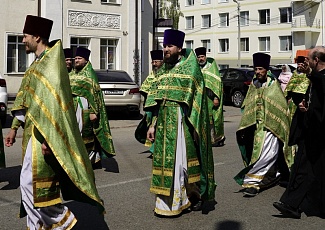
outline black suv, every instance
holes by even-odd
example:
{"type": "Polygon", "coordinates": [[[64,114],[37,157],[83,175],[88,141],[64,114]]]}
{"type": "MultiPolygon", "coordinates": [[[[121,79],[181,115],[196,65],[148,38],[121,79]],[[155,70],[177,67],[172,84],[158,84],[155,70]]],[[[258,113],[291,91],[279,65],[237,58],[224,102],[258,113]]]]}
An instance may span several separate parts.
{"type": "Polygon", "coordinates": [[[241,107],[242,104],[248,90],[248,88],[250,84],[255,73],[253,69],[251,68],[227,68],[229,69],[224,69],[220,70],[220,74],[222,78],[223,83],[224,95],[224,102],[227,103],[232,102],[235,107],[241,107]]]}
{"type": "MultiPolygon", "coordinates": [[[[254,76],[255,72],[253,68],[227,68],[229,69],[224,69],[220,70],[220,74],[222,78],[224,91],[224,101],[225,103],[230,102],[236,107],[241,107],[242,104],[246,95],[249,86],[254,76]]],[[[274,67],[270,67],[270,71],[274,74],[277,79],[281,71],[281,69],[274,67]]]]}

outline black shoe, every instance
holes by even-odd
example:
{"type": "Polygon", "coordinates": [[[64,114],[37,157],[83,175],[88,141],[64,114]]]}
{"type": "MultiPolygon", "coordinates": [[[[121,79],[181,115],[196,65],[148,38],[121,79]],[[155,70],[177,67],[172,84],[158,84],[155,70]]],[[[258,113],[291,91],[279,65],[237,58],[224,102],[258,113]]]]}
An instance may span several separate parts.
{"type": "Polygon", "coordinates": [[[212,143],[212,147],[221,147],[225,145],[224,143],[226,139],[224,136],[222,139],[213,144],[212,143]]]}
{"type": "Polygon", "coordinates": [[[243,191],[244,197],[255,197],[258,193],[258,189],[252,187],[248,187],[250,188],[247,188],[243,191]]]}
{"type": "Polygon", "coordinates": [[[102,164],[101,160],[97,162],[92,164],[92,166],[93,170],[98,169],[102,169],[102,164]]]}
{"type": "Polygon", "coordinates": [[[202,206],[203,202],[204,201],[200,200],[198,202],[191,206],[191,210],[194,211],[201,211],[202,210],[202,206]]]}
{"type": "Polygon", "coordinates": [[[301,218],[301,214],[298,209],[296,209],[286,204],[279,201],[273,203],[273,206],[283,214],[281,215],[292,218],[299,219],[301,218]]]}

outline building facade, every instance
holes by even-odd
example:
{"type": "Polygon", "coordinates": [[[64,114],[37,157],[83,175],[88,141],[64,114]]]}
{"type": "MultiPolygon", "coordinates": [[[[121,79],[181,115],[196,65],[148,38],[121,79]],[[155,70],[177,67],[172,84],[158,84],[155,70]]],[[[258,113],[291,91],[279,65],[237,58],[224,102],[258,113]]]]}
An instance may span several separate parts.
{"type": "Polygon", "coordinates": [[[26,55],[24,45],[22,42],[23,34],[22,32],[26,15],[30,14],[45,17],[54,21],[50,41],[56,39],[61,39],[64,48],[70,47],[74,50],[79,46],[85,47],[91,50],[90,61],[95,69],[119,69],[124,70],[140,84],[141,78],[148,73],[148,55],[152,41],[152,20],[152,1],[135,0],[131,1],[125,0],[1,0],[2,10],[0,17],[2,22],[0,25],[0,45],[0,51],[3,57],[4,57],[0,63],[0,71],[7,82],[7,88],[9,95],[14,96],[18,90],[22,78],[25,71],[35,58],[33,54],[26,55]]]}
{"type": "Polygon", "coordinates": [[[288,63],[292,63],[296,54],[296,50],[307,49],[317,45],[324,45],[324,13],[324,0],[310,1],[262,0],[180,0],[181,10],[185,16],[180,18],[179,29],[186,32],[185,42],[184,47],[196,49],[195,48],[204,45],[207,49],[207,56],[214,57],[221,68],[234,67],[239,66],[244,67],[252,65],[252,54],[256,52],[264,52],[272,55],[271,64],[288,63]]]}

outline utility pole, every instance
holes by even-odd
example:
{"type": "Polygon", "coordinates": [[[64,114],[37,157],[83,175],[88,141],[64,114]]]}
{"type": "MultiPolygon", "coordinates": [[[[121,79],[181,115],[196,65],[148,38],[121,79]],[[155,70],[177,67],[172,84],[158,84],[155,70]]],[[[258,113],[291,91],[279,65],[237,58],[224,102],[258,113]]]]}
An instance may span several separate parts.
{"type": "Polygon", "coordinates": [[[241,38],[240,23],[240,5],[239,0],[233,0],[237,5],[237,11],[238,27],[238,60],[237,65],[239,69],[241,66],[241,48],[240,50],[241,44],[241,38]]]}
{"type": "Polygon", "coordinates": [[[139,73],[139,66],[140,68],[139,62],[140,62],[139,58],[139,54],[138,37],[139,32],[138,25],[138,18],[139,14],[138,9],[138,0],[135,0],[135,46],[133,58],[134,60],[134,69],[133,67],[134,73],[134,79],[135,83],[139,85],[141,84],[139,80],[140,80],[139,73]]]}

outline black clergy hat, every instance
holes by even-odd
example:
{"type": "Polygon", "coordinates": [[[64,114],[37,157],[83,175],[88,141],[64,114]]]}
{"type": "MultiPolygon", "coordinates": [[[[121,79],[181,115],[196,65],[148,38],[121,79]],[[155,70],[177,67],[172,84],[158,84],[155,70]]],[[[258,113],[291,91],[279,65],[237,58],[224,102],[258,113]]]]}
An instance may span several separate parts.
{"type": "Polygon", "coordinates": [[[174,45],[180,48],[182,48],[185,36],[185,33],[179,30],[169,29],[168,29],[164,31],[164,36],[163,45],[174,45]]]}
{"type": "Polygon", "coordinates": [[[163,60],[163,51],[161,50],[152,50],[151,52],[150,50],[151,59],[154,60],[163,60]]]}
{"type": "Polygon", "coordinates": [[[73,53],[71,48],[65,48],[64,51],[65,58],[73,58],[73,53]]]}
{"type": "Polygon", "coordinates": [[[268,70],[269,68],[271,56],[267,54],[263,53],[254,53],[253,56],[253,64],[254,68],[257,67],[262,67],[268,70]]]}
{"type": "Polygon", "coordinates": [[[40,36],[40,37],[45,39],[49,39],[53,23],[53,21],[48,19],[36,16],[31,15],[27,15],[26,17],[23,33],[32,35],[36,36],[40,36]]]}
{"type": "Polygon", "coordinates": [[[204,47],[199,47],[195,49],[196,56],[198,56],[202,55],[206,56],[206,48],[204,47]]]}
{"type": "Polygon", "coordinates": [[[79,56],[85,58],[88,62],[89,58],[91,51],[89,49],[82,47],[77,47],[75,56],[79,56]]]}

